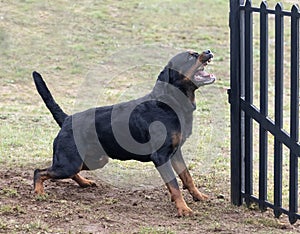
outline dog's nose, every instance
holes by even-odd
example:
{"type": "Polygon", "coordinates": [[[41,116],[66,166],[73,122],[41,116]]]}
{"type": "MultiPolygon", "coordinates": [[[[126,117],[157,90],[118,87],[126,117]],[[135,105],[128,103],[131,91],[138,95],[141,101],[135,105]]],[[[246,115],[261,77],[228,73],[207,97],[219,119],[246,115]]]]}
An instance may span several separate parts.
{"type": "Polygon", "coordinates": [[[210,51],[212,50],[205,50],[204,53],[206,57],[209,57],[209,59],[213,58],[214,56],[212,52],[210,51]]]}

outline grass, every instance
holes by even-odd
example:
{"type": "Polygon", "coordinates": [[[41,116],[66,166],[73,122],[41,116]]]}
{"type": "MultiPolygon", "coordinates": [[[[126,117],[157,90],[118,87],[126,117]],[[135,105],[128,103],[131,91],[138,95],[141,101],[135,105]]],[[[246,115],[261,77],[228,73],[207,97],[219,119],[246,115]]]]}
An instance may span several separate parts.
{"type": "MultiPolygon", "coordinates": [[[[284,82],[283,80],[284,88],[283,111],[283,128],[289,135],[290,129],[290,62],[290,23],[291,23],[289,18],[285,16],[284,21],[284,82]]],[[[269,77],[268,86],[268,117],[274,120],[275,110],[275,32],[275,16],[269,16],[269,37],[268,54],[269,60],[268,73],[269,77]]],[[[254,72],[253,70],[254,78],[254,90],[253,103],[258,109],[260,105],[259,102],[260,97],[259,88],[259,54],[260,49],[259,34],[259,14],[255,13],[253,18],[254,22],[254,32],[253,30],[254,38],[253,42],[254,58],[254,72]]],[[[268,201],[273,202],[274,190],[274,183],[273,179],[274,169],[273,167],[274,163],[274,137],[270,134],[268,134],[268,201]]],[[[288,209],[289,193],[289,151],[287,147],[283,145],[283,185],[282,189],[283,193],[282,195],[283,207],[288,209]]],[[[253,132],[254,136],[253,148],[254,160],[254,194],[258,197],[259,183],[259,171],[258,167],[259,157],[259,125],[254,121],[254,128],[253,132]]],[[[290,11],[294,1],[283,1],[283,10],[290,11]]],[[[267,1],[269,8],[274,9],[276,5],[277,1],[267,1]]],[[[253,5],[259,6],[259,1],[253,1],[253,5]]]]}
{"type": "Polygon", "coordinates": [[[11,188],[7,187],[9,188],[2,188],[2,190],[0,192],[1,195],[4,195],[8,197],[19,197],[18,191],[15,189],[11,188]]]}
{"type": "Polygon", "coordinates": [[[3,205],[1,206],[0,207],[0,214],[5,215],[10,214],[17,215],[23,213],[24,213],[24,211],[20,206],[16,205],[3,205]]]}
{"type": "MultiPolygon", "coordinates": [[[[68,114],[97,105],[106,105],[139,97],[150,91],[159,72],[171,56],[181,50],[192,49],[199,51],[209,48],[215,53],[215,59],[207,68],[219,78],[216,83],[197,92],[197,110],[195,114],[193,134],[185,146],[184,150],[191,172],[200,185],[205,185],[206,190],[215,194],[229,194],[230,185],[229,170],[230,161],[229,114],[226,91],[229,86],[229,43],[228,10],[229,2],[225,0],[207,1],[201,0],[197,1],[187,0],[116,1],[112,0],[58,1],[19,0],[1,3],[0,20],[0,163],[5,166],[15,166],[25,168],[50,165],[53,140],[59,129],[36,92],[31,76],[33,69],[42,73],[49,87],[56,99],[68,114]],[[202,9],[207,9],[203,14],[202,9]]],[[[129,162],[123,163],[113,162],[117,171],[123,172],[119,175],[109,168],[101,172],[102,179],[115,178],[110,182],[122,186],[138,184],[145,185],[156,171],[151,169],[148,174],[137,170],[141,164],[129,162]],[[140,182],[132,181],[131,172],[140,173],[140,182]],[[110,172],[117,176],[112,178],[110,172]]],[[[173,233],[168,229],[160,229],[149,227],[141,227],[140,233],[173,233]]],[[[269,227],[273,225],[251,218],[242,225],[264,226],[269,227]]],[[[9,187],[1,191],[0,196],[14,198],[19,193],[9,187]]],[[[34,221],[22,229],[38,230],[45,225],[34,221]]],[[[216,221],[211,228],[217,232],[221,225],[216,221]]],[[[284,1],[285,9],[290,9],[291,4],[288,0],[284,1]]],[[[49,197],[36,197],[37,201],[47,201],[49,197]]],[[[271,0],[269,4],[272,8],[277,1],[271,0]]],[[[6,228],[6,223],[0,222],[0,227],[6,228]]],[[[208,211],[207,217],[212,219],[213,215],[208,211]]],[[[258,5],[260,1],[253,0],[253,5],[258,5]]],[[[116,200],[106,200],[114,205],[116,200]]],[[[149,167],[144,163],[144,170],[149,167]]],[[[162,182],[158,179],[155,184],[162,182]]]]}
{"type": "MultiPolygon", "coordinates": [[[[3,25],[3,43],[7,43],[8,47],[2,52],[5,58],[0,73],[0,83],[3,87],[3,101],[0,105],[1,114],[5,120],[1,121],[1,138],[8,140],[1,142],[0,156],[2,161],[19,161],[26,164],[28,158],[39,164],[39,160],[50,159],[52,140],[55,136],[58,129],[37,94],[32,83],[31,74],[32,70],[38,69],[42,73],[58,101],[68,113],[72,113],[76,110],[82,110],[95,105],[102,105],[114,103],[139,97],[150,91],[153,84],[159,72],[169,58],[183,48],[200,50],[209,48],[217,55],[215,60],[227,64],[221,66],[218,75],[220,79],[215,90],[225,96],[223,88],[228,86],[228,62],[227,33],[219,33],[227,27],[226,22],[221,21],[221,12],[220,5],[227,6],[227,1],[219,1],[210,6],[217,16],[214,25],[205,25],[212,13],[199,20],[195,9],[190,9],[190,2],[182,1],[165,2],[157,1],[146,2],[134,1],[123,3],[109,1],[101,6],[95,1],[83,4],[76,2],[71,5],[61,2],[64,10],[57,9],[56,4],[34,1],[30,3],[21,1],[14,4],[3,6],[8,11],[12,11],[11,16],[3,15],[7,25],[3,25]],[[113,59],[116,65],[112,69],[119,69],[108,85],[103,85],[102,81],[111,77],[111,72],[103,74],[103,68],[99,62],[109,63],[113,59]],[[96,93],[97,100],[93,104],[89,98],[87,104],[81,103],[85,96],[81,97],[79,93],[83,90],[84,95],[89,87],[96,93]],[[85,83],[89,76],[93,72],[92,76],[99,85],[98,89],[85,83]],[[213,35],[205,28],[213,28],[213,35]],[[216,35],[218,43],[212,46],[216,35]],[[16,95],[18,92],[22,92],[22,96],[16,95]],[[151,17],[154,13],[158,17],[151,17]],[[137,93],[136,84],[139,88],[137,93]],[[65,9],[68,13],[64,15],[65,9]],[[130,60],[129,64],[124,62],[130,60]],[[41,24],[39,28],[37,22],[41,24]],[[25,29],[20,29],[25,25],[25,29]]],[[[199,105],[204,114],[198,118],[204,120],[201,125],[212,117],[210,113],[210,102],[202,93],[199,105]]],[[[204,133],[199,133],[201,140],[198,144],[198,150],[205,150],[206,141],[212,142],[211,129],[199,128],[204,133]]],[[[213,63],[209,69],[214,72],[215,67],[213,63]]],[[[196,8],[199,3],[194,3],[196,8]]]]}
{"type": "Polygon", "coordinates": [[[138,233],[139,234],[174,234],[176,233],[170,230],[167,230],[163,228],[159,229],[151,227],[142,227],[138,233]]]}

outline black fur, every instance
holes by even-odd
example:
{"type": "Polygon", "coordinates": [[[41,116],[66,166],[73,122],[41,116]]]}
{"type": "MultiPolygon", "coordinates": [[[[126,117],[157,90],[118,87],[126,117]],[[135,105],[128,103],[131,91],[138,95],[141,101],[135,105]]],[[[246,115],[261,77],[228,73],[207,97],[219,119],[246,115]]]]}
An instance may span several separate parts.
{"type": "Polygon", "coordinates": [[[109,158],[121,160],[137,160],[143,162],[152,161],[167,184],[171,180],[177,184],[172,168],[168,163],[173,155],[178,154],[180,163],[184,164],[181,154],[180,148],[186,139],[192,132],[192,115],[195,108],[194,92],[200,85],[192,78],[198,68],[213,56],[207,52],[200,55],[196,53],[184,52],[174,57],[160,74],[151,93],[139,99],[110,106],[94,108],[68,116],[55,101],[39,73],[33,71],[33,78],[39,93],[61,129],[54,141],[53,148],[53,162],[51,167],[42,170],[36,169],[34,177],[35,188],[45,180],[51,178],[55,179],[72,178],[81,170],[87,170],[101,168],[106,164],[109,158]],[[166,128],[166,138],[162,141],[161,136],[164,132],[164,128],[156,128],[150,135],[149,126],[157,120],[166,128]],[[126,147],[126,144],[131,145],[129,138],[132,137],[139,147],[132,150],[126,147]],[[117,136],[112,127],[116,125],[118,129],[128,126],[130,135],[126,135],[126,129],[118,132],[117,136]],[[125,117],[130,112],[128,123],[125,117]],[[163,166],[163,170],[158,169],[163,166]],[[147,145],[148,141],[152,143],[147,145]],[[121,139],[121,143],[117,139],[121,139]]]}
{"type": "Polygon", "coordinates": [[[67,116],[57,103],[55,101],[45,83],[40,74],[36,72],[33,72],[33,78],[37,89],[39,93],[46,105],[52,114],[54,118],[60,127],[61,127],[67,116]]]}

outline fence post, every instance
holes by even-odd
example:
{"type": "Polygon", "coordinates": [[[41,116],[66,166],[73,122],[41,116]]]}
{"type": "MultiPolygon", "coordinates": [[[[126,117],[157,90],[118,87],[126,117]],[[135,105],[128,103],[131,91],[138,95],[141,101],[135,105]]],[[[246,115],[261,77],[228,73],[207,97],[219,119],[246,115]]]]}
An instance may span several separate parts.
{"type": "MultiPolygon", "coordinates": [[[[283,35],[284,31],[283,16],[282,12],[283,10],[281,3],[277,3],[275,10],[275,125],[279,132],[283,126],[283,73],[284,43],[284,39],[283,35]]],[[[282,213],[280,209],[282,206],[282,144],[279,139],[275,135],[274,148],[274,214],[277,219],[282,213]]]]}
{"type": "MultiPolygon", "coordinates": [[[[291,19],[291,95],[290,132],[290,136],[294,142],[299,142],[299,80],[299,37],[299,9],[297,5],[293,5],[291,12],[292,12],[291,19]]],[[[298,210],[298,155],[291,150],[290,155],[290,166],[289,199],[289,212],[290,210],[289,220],[292,224],[296,222],[297,218],[296,214],[298,210]]]]}
{"type": "MultiPolygon", "coordinates": [[[[251,1],[246,0],[245,7],[245,33],[244,39],[245,47],[244,52],[245,50],[245,56],[244,61],[245,67],[244,71],[245,77],[245,101],[250,104],[254,103],[253,102],[253,17],[251,7],[251,1]]],[[[244,166],[245,170],[245,201],[248,207],[250,204],[250,198],[253,193],[253,121],[251,117],[245,112],[245,138],[244,142],[245,152],[245,162],[244,166]]]]}
{"type": "MultiPolygon", "coordinates": [[[[269,44],[268,35],[268,15],[267,10],[268,6],[266,1],[262,1],[260,8],[260,110],[261,114],[267,117],[268,115],[268,42],[269,44]]],[[[261,124],[259,127],[259,207],[261,211],[265,211],[267,208],[265,202],[267,199],[267,179],[268,161],[267,156],[268,158],[268,136],[267,131],[261,124]]]]}
{"type": "Polygon", "coordinates": [[[240,35],[240,13],[239,9],[240,5],[245,2],[242,0],[230,0],[230,16],[229,20],[230,32],[230,52],[231,56],[230,61],[230,89],[228,93],[229,95],[229,101],[231,104],[230,110],[231,114],[231,202],[235,205],[242,205],[241,187],[242,183],[241,162],[242,164],[241,155],[241,126],[240,103],[240,37],[237,35],[240,35]]]}
{"type": "Polygon", "coordinates": [[[281,3],[276,4],[275,10],[268,9],[266,0],[261,3],[260,8],[252,7],[251,0],[230,0],[230,67],[230,90],[228,90],[231,115],[231,202],[235,205],[241,205],[244,199],[247,205],[253,202],[258,203],[260,209],[264,211],[269,207],[273,209],[275,217],[279,217],[283,213],[288,215],[291,225],[300,219],[299,208],[299,159],[300,155],[299,130],[300,74],[299,68],[300,56],[300,10],[297,4],[292,7],[291,12],[284,11],[281,3]],[[275,16],[275,72],[274,119],[268,115],[269,104],[268,100],[269,90],[268,84],[269,60],[268,54],[269,44],[269,15],[275,16]],[[259,77],[260,91],[259,95],[260,103],[259,109],[253,103],[253,16],[259,12],[260,20],[260,58],[259,77]],[[290,135],[283,130],[283,116],[284,80],[285,76],[284,69],[284,53],[290,53],[290,130],[290,135]],[[252,125],[253,119],[259,123],[259,197],[253,196],[253,151],[252,143],[253,133],[252,125]],[[289,176],[289,209],[282,207],[283,151],[283,143],[290,149],[289,176]],[[268,199],[268,132],[274,136],[274,154],[269,161],[273,159],[274,197],[273,205],[268,199]],[[290,50],[285,50],[284,21],[286,17],[291,17],[290,50]]]}

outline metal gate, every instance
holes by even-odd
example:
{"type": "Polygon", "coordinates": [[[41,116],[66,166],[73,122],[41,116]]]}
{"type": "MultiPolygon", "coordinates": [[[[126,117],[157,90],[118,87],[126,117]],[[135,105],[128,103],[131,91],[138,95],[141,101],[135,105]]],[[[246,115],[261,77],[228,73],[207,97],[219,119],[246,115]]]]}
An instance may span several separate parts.
{"type": "Polygon", "coordinates": [[[279,2],[274,9],[269,9],[266,2],[262,2],[260,7],[253,7],[250,0],[230,0],[230,46],[231,60],[230,65],[231,85],[228,91],[231,108],[231,200],[234,205],[242,205],[244,200],[247,205],[258,204],[260,210],[264,211],[268,208],[272,208],[277,219],[281,214],[287,214],[291,223],[295,223],[300,217],[298,210],[298,159],[300,155],[299,132],[299,23],[300,13],[298,5],[294,5],[290,11],[285,11],[279,2]],[[288,149],[288,178],[283,177],[283,146],[288,149]],[[288,181],[288,207],[283,207],[283,179],[288,181]],[[259,29],[256,44],[259,52],[254,55],[253,36],[254,15],[258,19],[255,25],[255,30],[259,29]],[[289,118],[283,118],[284,101],[289,103],[289,118]],[[286,60],[284,56],[289,57],[288,77],[283,72],[286,67],[286,60]],[[257,190],[254,194],[253,181],[255,175],[257,179],[257,190]],[[253,147],[254,141],[257,148],[257,159],[254,158],[253,147]],[[257,104],[253,102],[254,92],[259,94],[257,104]],[[284,121],[288,121],[289,129],[284,131],[284,121]],[[270,89],[273,89],[272,103],[269,99],[270,89]],[[285,41],[285,33],[289,34],[289,42],[285,41]],[[283,96],[285,88],[289,94],[287,98],[283,96]],[[274,68],[274,74],[270,74],[270,67],[274,68]],[[270,18],[275,27],[270,28],[270,18]],[[289,82],[289,88],[285,85],[287,78],[289,82]],[[254,133],[254,122],[258,132],[254,133]],[[269,177],[272,177],[272,186],[269,185],[270,181],[269,177]],[[254,59],[259,66],[253,66],[254,59]],[[274,40],[270,41],[270,31],[274,40]],[[254,165],[258,172],[254,175],[254,165]],[[275,53],[271,59],[270,52],[275,53]],[[254,86],[254,80],[259,81],[254,86]],[[288,28],[285,21],[289,21],[288,28]],[[272,114],[268,113],[272,108],[272,114]],[[259,71],[254,74],[254,70],[259,71]],[[272,42],[274,46],[270,46],[272,42]]]}

